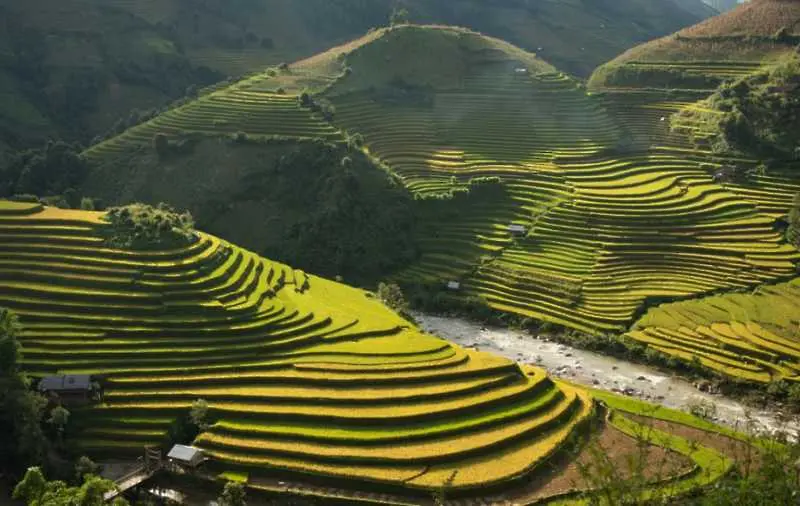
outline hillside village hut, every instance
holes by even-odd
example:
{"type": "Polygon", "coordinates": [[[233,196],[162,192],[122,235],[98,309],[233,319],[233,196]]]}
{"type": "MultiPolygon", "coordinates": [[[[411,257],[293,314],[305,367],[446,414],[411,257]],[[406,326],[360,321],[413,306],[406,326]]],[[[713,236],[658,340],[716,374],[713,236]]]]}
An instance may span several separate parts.
{"type": "Polygon", "coordinates": [[[452,280],[447,282],[447,289],[453,291],[458,291],[461,289],[461,285],[460,281],[452,280]]]}
{"type": "Polygon", "coordinates": [[[81,375],[73,374],[71,375],[58,375],[45,377],[39,383],[38,387],[40,392],[46,397],[56,400],[65,405],[80,405],[87,404],[92,400],[94,388],[91,375],[81,375]]]}
{"type": "Polygon", "coordinates": [[[172,447],[167,456],[168,461],[170,465],[185,470],[193,470],[200,466],[206,459],[203,453],[200,449],[190,446],[177,444],[172,447]]]}
{"type": "Polygon", "coordinates": [[[511,224],[508,226],[508,230],[513,236],[517,236],[517,237],[525,235],[527,231],[525,227],[525,226],[517,224],[511,224]]]}

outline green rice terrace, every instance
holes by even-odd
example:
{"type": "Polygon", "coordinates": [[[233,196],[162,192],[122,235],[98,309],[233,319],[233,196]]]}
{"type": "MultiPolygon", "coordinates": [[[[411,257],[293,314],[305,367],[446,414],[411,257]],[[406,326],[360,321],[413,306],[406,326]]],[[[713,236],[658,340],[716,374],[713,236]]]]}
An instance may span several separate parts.
{"type": "Polygon", "coordinates": [[[89,373],[103,382],[102,403],[72,410],[75,419],[67,439],[90,456],[139,454],[145,444],[162,444],[171,423],[201,397],[210,405],[210,426],[193,441],[211,457],[212,473],[246,475],[251,486],[271,490],[298,490],[320,496],[352,497],[373,504],[426,504],[429,493],[445,486],[454,494],[485,497],[492,505],[504,500],[526,505],[553,500],[580,503],[575,463],[584,457],[584,436],[594,435],[621,463],[645,441],[659,472],[647,476],[653,481],[641,491],[645,498],[657,493],[679,494],[713,482],[728,472],[737,456],[738,435],[685,415],[607,394],[594,393],[548,378],[542,370],[459,347],[417,330],[366,292],[322,279],[258,256],[211,235],[193,231],[184,246],[170,249],[119,249],[109,246],[109,218],[98,212],[62,210],[40,205],[0,201],[0,302],[21,316],[24,369],[35,377],[56,373],[89,373]],[[563,460],[566,450],[576,451],[577,460],[563,460]],[[659,424],[645,431],[645,416],[659,424]]]}
{"type": "MultiPolygon", "coordinates": [[[[285,68],[274,68],[207,95],[89,149],[85,155],[96,163],[95,181],[112,178],[119,163],[152,149],[154,135],[166,135],[171,142],[235,136],[253,143],[318,138],[357,146],[413,193],[421,218],[414,232],[419,253],[415,261],[390,275],[401,284],[442,286],[457,281],[457,297],[482,299],[491,308],[596,334],[626,332],[647,309],[659,303],[751,288],[791,280],[800,256],[776,226],[776,220],[786,216],[800,187],[796,162],[774,163],[768,172],[752,172],[746,181],[718,177],[732,164],[754,169],[762,162],[739,155],[712,153],[710,146],[692,142],[679,124],[672,128],[672,116],[711,94],[718,83],[748,75],[791,49],[792,33],[776,38],[749,36],[762,59],[696,60],[689,51],[686,63],[667,62],[659,51],[647,61],[647,47],[662,48],[663,41],[647,45],[598,70],[587,88],[529,52],[465,29],[431,26],[401,26],[372,32],[365,37],[285,68]],[[607,76],[616,67],[627,69],[607,76]]],[[[770,17],[794,16],[798,2],[759,0],[687,30],[696,38],[704,26],[720,29],[763,14],[765,30],[771,30],[770,17]]],[[[113,202],[115,194],[138,195],[134,182],[106,190],[89,177],[88,190],[113,202]]],[[[794,376],[778,367],[745,378],[760,381],[794,376]]],[[[659,346],[677,357],[689,358],[690,352],[673,346],[659,346]]]]}

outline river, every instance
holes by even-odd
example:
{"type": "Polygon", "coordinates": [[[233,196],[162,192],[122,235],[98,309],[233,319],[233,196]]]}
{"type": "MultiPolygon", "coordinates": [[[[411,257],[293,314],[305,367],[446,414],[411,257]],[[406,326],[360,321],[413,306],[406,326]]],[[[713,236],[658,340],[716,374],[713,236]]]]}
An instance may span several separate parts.
{"type": "Polygon", "coordinates": [[[521,363],[536,365],[545,369],[553,376],[588,386],[629,395],[672,408],[687,411],[690,405],[713,406],[712,420],[742,431],[771,432],[778,430],[786,430],[793,434],[799,431],[800,425],[796,420],[788,421],[777,411],[757,410],[729,397],[701,392],[687,380],[650,367],[564,345],[521,331],[482,326],[461,318],[414,314],[414,318],[422,329],[462,346],[501,355],[521,363]]]}

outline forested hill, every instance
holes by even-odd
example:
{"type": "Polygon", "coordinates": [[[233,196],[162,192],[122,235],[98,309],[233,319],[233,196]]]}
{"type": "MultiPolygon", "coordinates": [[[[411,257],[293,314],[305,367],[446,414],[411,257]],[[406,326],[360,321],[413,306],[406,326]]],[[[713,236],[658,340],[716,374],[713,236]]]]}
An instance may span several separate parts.
{"type": "MultiPolygon", "coordinates": [[[[93,137],[137,123],[139,116],[186,95],[194,95],[194,89],[282,62],[294,61],[362,34],[370,28],[387,24],[398,2],[392,0],[138,0],[0,0],[0,156],[4,149],[36,146],[44,139],[55,137],[89,143],[93,137]]],[[[691,24],[712,13],[700,0],[407,0],[400,4],[412,21],[462,25],[493,35],[534,51],[564,71],[586,76],[594,67],[642,41],[652,39],[691,24]]]]}

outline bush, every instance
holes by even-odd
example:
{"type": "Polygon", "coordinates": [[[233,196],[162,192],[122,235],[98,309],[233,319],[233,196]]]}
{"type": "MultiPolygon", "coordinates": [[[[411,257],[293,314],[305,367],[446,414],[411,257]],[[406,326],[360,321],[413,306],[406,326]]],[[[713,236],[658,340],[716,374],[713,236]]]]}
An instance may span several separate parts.
{"type": "Polygon", "coordinates": [[[88,197],[83,197],[81,200],[80,204],[80,208],[81,210],[90,211],[94,211],[95,209],[95,204],[93,199],[88,197]]]}
{"type": "Polygon", "coordinates": [[[379,284],[376,294],[379,299],[388,307],[402,316],[407,317],[409,313],[409,306],[401,289],[397,284],[392,283],[388,284],[383,282],[379,284]]]}
{"type": "Polygon", "coordinates": [[[116,207],[109,210],[105,217],[110,225],[105,231],[106,235],[106,243],[111,247],[123,249],[145,250],[150,249],[170,249],[183,247],[194,241],[196,237],[193,228],[194,224],[191,214],[187,212],[179,213],[169,206],[163,203],[155,207],[139,203],[121,207],[116,207]]]}

